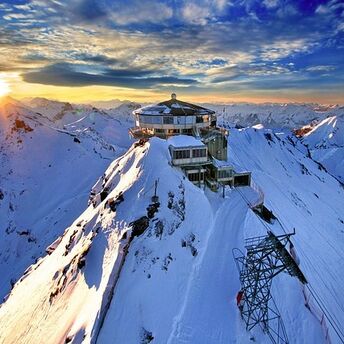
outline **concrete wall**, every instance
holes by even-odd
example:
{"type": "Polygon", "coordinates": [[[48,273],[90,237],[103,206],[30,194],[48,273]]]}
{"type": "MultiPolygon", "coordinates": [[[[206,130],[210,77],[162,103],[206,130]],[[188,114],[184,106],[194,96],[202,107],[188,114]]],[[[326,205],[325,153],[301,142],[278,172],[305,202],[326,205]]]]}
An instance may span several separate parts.
{"type": "Polygon", "coordinates": [[[217,135],[207,143],[209,153],[215,158],[223,161],[227,160],[227,139],[225,136],[218,134],[220,135],[217,135]]]}

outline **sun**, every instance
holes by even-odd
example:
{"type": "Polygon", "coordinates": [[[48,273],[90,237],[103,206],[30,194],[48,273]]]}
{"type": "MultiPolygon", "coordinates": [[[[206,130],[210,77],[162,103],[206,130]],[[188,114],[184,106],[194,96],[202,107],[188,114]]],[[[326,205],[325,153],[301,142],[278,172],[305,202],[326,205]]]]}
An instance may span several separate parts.
{"type": "Polygon", "coordinates": [[[0,80],[0,97],[2,97],[6,95],[10,92],[10,88],[8,84],[5,80],[1,79],[0,80]]]}

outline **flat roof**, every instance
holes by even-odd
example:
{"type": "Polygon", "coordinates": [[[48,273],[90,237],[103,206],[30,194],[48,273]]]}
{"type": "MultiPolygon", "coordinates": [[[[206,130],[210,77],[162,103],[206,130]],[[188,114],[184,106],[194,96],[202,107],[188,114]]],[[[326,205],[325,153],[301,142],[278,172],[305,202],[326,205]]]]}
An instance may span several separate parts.
{"type": "Polygon", "coordinates": [[[218,168],[233,168],[232,163],[231,165],[228,161],[224,161],[213,158],[213,165],[217,167],[218,168]]]}
{"type": "Polygon", "coordinates": [[[169,144],[173,146],[178,148],[192,146],[201,147],[205,147],[205,145],[201,140],[196,138],[192,136],[184,135],[177,135],[172,137],[167,140],[169,144]]]}

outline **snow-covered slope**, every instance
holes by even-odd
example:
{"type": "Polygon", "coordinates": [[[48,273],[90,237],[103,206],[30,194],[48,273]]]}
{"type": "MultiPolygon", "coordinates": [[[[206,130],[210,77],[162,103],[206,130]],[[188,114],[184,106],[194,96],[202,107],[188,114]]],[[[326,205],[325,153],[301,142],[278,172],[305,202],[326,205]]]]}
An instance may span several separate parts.
{"type": "Polygon", "coordinates": [[[12,284],[21,276],[25,269],[44,253],[45,247],[55,240],[76,217],[85,209],[90,188],[114,158],[124,153],[131,142],[127,133],[128,123],[119,121],[104,113],[85,111],[74,114],[68,111],[63,119],[53,121],[44,115],[36,112],[19,102],[9,98],[2,102],[0,109],[0,269],[1,273],[0,286],[0,299],[10,290],[12,284]]]}
{"type": "Polygon", "coordinates": [[[27,98],[22,100],[23,104],[33,110],[34,112],[39,113],[53,120],[63,116],[65,112],[73,110],[73,105],[67,102],[63,102],[51,100],[44,98],[37,97],[35,98],[27,98]]]}
{"type": "MultiPolygon", "coordinates": [[[[213,195],[199,195],[196,201],[186,203],[186,219],[190,218],[187,210],[194,207],[207,214],[208,220],[198,219],[196,223],[188,227],[193,233],[198,230],[195,241],[198,254],[190,266],[180,254],[168,235],[163,236],[160,243],[156,238],[152,240],[148,234],[134,242],[127,258],[112,302],[99,337],[99,343],[141,342],[146,344],[151,335],[156,343],[249,343],[249,335],[245,330],[237,311],[234,300],[239,287],[238,277],[231,251],[234,247],[242,248],[244,238],[264,234],[266,229],[248,207],[237,191],[233,190],[224,201],[213,195]],[[161,248],[166,246],[165,252],[171,252],[172,259],[168,273],[162,275],[161,270],[161,248]],[[209,200],[212,210],[200,203],[204,196],[209,200]]],[[[234,164],[253,171],[254,178],[265,191],[267,205],[290,231],[296,227],[295,245],[301,261],[301,267],[315,290],[320,294],[329,310],[338,317],[340,324],[344,323],[343,311],[344,301],[341,291],[343,287],[343,266],[339,263],[343,258],[344,250],[341,244],[344,231],[344,193],[339,183],[293,147],[287,139],[251,129],[231,132],[229,158],[234,164]]],[[[284,319],[290,343],[326,343],[315,318],[304,306],[302,288],[297,280],[283,274],[275,280],[273,295],[284,319]]],[[[254,333],[258,343],[269,343],[268,339],[259,333],[254,333]]],[[[284,233],[277,224],[271,227],[277,233],[284,233]]],[[[332,333],[334,343],[338,338],[332,333]]]]}
{"type": "Polygon", "coordinates": [[[113,109],[117,108],[124,105],[132,106],[136,106],[139,107],[141,106],[137,103],[128,100],[124,100],[114,99],[113,100],[105,101],[92,101],[91,104],[96,107],[100,109],[110,110],[113,109]]]}
{"type": "Polygon", "coordinates": [[[336,116],[330,117],[322,121],[303,137],[302,141],[308,148],[312,157],[324,165],[328,171],[344,183],[344,113],[340,116],[336,116]]]}
{"type": "Polygon", "coordinates": [[[236,125],[244,127],[248,127],[260,124],[267,128],[287,128],[291,129],[296,128],[324,119],[329,116],[334,115],[343,114],[344,108],[339,106],[321,106],[317,104],[300,104],[294,103],[280,104],[268,103],[264,104],[234,103],[236,104],[215,105],[211,104],[207,104],[208,107],[214,110],[220,115],[219,119],[222,124],[231,126],[236,125]]]}
{"type": "MultiPolygon", "coordinates": [[[[31,267],[23,279],[15,285],[8,299],[0,308],[0,341],[7,343],[36,343],[38,338],[44,338],[45,343],[81,342],[116,343],[249,343],[252,335],[258,343],[269,343],[269,339],[258,328],[250,334],[246,331],[235,304],[235,295],[239,288],[238,274],[232,256],[232,247],[243,248],[244,238],[264,234],[268,225],[277,235],[284,231],[278,222],[263,225],[245,201],[258,197],[251,188],[228,190],[224,199],[218,194],[198,188],[185,179],[181,171],[170,166],[167,142],[154,138],[143,146],[133,147],[122,157],[114,161],[93,189],[90,206],[65,232],[62,238],[49,248],[51,253],[31,267]],[[156,179],[158,183],[159,208],[150,207],[156,179]],[[129,241],[133,232],[140,235],[129,241]]],[[[340,324],[344,324],[343,267],[344,248],[342,244],[344,229],[344,190],[334,178],[294,147],[287,137],[264,130],[231,130],[229,144],[229,158],[233,164],[252,171],[255,180],[265,192],[265,201],[287,230],[296,227],[296,235],[293,239],[302,269],[313,288],[340,324]]],[[[273,296],[283,317],[290,343],[326,343],[320,322],[305,305],[302,285],[294,278],[283,274],[276,277],[273,284],[273,296]]],[[[330,328],[333,344],[337,339],[330,328]]]]}

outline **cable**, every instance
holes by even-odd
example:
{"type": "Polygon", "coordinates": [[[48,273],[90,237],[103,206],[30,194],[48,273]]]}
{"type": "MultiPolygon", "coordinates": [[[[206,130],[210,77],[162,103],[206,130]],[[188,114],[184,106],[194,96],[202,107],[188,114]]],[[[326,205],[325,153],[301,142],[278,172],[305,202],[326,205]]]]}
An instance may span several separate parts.
{"type": "Polygon", "coordinates": [[[335,332],[342,343],[344,343],[344,336],[343,332],[341,332],[340,328],[334,321],[332,317],[331,315],[331,317],[327,314],[327,310],[325,306],[321,304],[315,295],[315,292],[311,286],[309,285],[310,286],[306,286],[309,291],[318,305],[322,312],[329,322],[331,326],[335,332]]]}
{"type": "MultiPolygon", "coordinates": [[[[340,328],[341,328],[338,324],[340,324],[336,316],[331,314],[326,306],[324,302],[308,282],[307,288],[322,312],[335,332],[342,343],[344,343],[344,335],[340,328]]],[[[302,249],[299,250],[303,252],[303,255],[307,261],[312,270],[316,272],[324,285],[326,285],[325,282],[315,268],[302,249]]],[[[237,188],[234,190],[236,190],[247,204],[250,208],[252,205],[242,192],[237,188]]],[[[281,219],[280,221],[277,217],[277,220],[285,234],[287,234],[285,225],[281,219]]],[[[232,150],[234,156],[235,155],[239,163],[241,163],[246,170],[248,168],[243,164],[241,159],[238,156],[234,150],[232,150]]],[[[262,219],[254,212],[254,213],[258,218],[266,229],[271,230],[262,219]]],[[[330,290],[330,294],[334,297],[334,296],[330,290]]],[[[341,309],[342,307],[338,304],[341,309]]]]}

